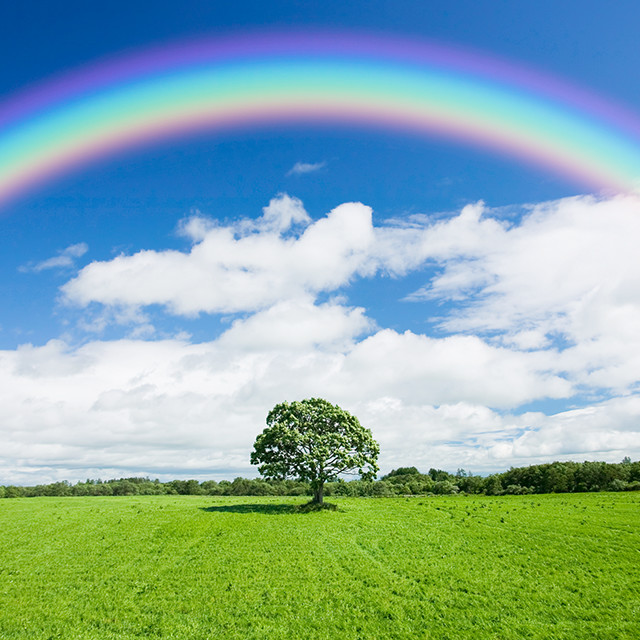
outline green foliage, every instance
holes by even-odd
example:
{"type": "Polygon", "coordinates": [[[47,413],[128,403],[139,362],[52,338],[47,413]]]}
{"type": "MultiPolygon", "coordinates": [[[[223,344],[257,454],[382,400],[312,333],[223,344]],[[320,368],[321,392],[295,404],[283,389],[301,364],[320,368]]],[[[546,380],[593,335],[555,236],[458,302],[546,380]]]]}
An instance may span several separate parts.
{"type": "Polygon", "coordinates": [[[455,482],[461,492],[472,494],[482,493],[484,478],[467,473],[465,476],[456,477],[455,482]]]}
{"type": "Polygon", "coordinates": [[[625,490],[629,483],[625,482],[624,480],[618,479],[614,479],[611,483],[608,488],[611,491],[621,491],[625,490]]]}
{"type": "Polygon", "coordinates": [[[338,511],[299,512],[306,498],[166,495],[94,498],[36,498],[1,501],[0,507],[0,639],[5,640],[123,640],[169,638],[173,640],[261,640],[390,639],[509,640],[637,640],[640,599],[637,570],[640,493],[622,492],[515,496],[438,496],[426,498],[337,499],[338,511]]]}
{"type": "Polygon", "coordinates": [[[439,495],[449,495],[453,494],[458,493],[459,489],[454,483],[448,480],[444,480],[440,481],[436,481],[433,485],[432,489],[434,494],[439,495]]]}
{"type": "Polygon", "coordinates": [[[501,482],[504,486],[517,485],[525,488],[534,493],[559,493],[616,490],[615,487],[621,487],[620,481],[625,483],[635,480],[637,472],[640,481],[640,463],[632,461],[627,457],[621,463],[615,464],[598,461],[572,462],[556,462],[513,469],[499,475],[501,482]]]}
{"type": "Polygon", "coordinates": [[[257,465],[260,473],[270,479],[294,478],[309,481],[312,487],[315,501],[322,503],[324,484],[337,478],[340,474],[357,471],[364,481],[374,479],[378,469],[377,462],[379,447],[373,438],[370,430],[363,427],[355,416],[323,399],[312,398],[306,400],[282,403],[275,406],[267,416],[267,426],[256,439],[251,457],[251,463],[257,465]]]}
{"type": "Polygon", "coordinates": [[[454,477],[452,475],[445,471],[438,469],[431,468],[428,472],[429,477],[435,482],[440,481],[450,480],[454,477]]]}
{"type": "Polygon", "coordinates": [[[500,495],[503,491],[502,479],[497,475],[493,475],[486,478],[482,485],[483,491],[486,495],[500,495]]]}
{"type": "MultiPolygon", "coordinates": [[[[429,475],[420,473],[416,467],[403,467],[393,470],[382,479],[389,487],[390,492],[394,495],[422,495],[432,492],[434,483],[429,475]]],[[[373,495],[378,495],[376,491],[373,495]]]]}
{"type": "Polygon", "coordinates": [[[217,482],[213,480],[209,480],[201,483],[200,488],[201,486],[201,493],[207,495],[221,495],[221,490],[217,482]]]}
{"type": "Polygon", "coordinates": [[[532,493],[531,489],[529,488],[511,484],[512,485],[508,485],[504,491],[504,494],[509,495],[526,495],[532,493]]]}
{"type": "Polygon", "coordinates": [[[414,465],[410,467],[402,467],[393,470],[384,476],[383,475],[382,480],[388,480],[392,478],[396,478],[400,476],[413,475],[421,475],[419,471],[414,465]]]}
{"type": "MultiPolygon", "coordinates": [[[[453,484],[462,494],[515,495],[604,491],[640,491],[640,461],[632,462],[627,456],[621,463],[615,464],[600,462],[558,462],[511,469],[503,473],[482,477],[460,469],[453,475],[441,470],[431,469],[428,474],[420,473],[416,467],[402,467],[393,470],[377,482],[355,480],[347,482],[341,479],[324,485],[324,494],[353,497],[362,496],[382,497],[447,493],[453,484]],[[431,476],[442,479],[434,481],[431,476]]],[[[131,477],[104,481],[90,479],[73,485],[63,482],[26,487],[16,486],[0,486],[0,498],[48,496],[52,497],[75,496],[122,496],[171,494],[175,495],[258,496],[294,496],[313,495],[313,488],[308,481],[289,479],[257,479],[236,478],[233,482],[226,480],[219,481],[175,480],[165,483],[147,478],[131,477]]]]}
{"type": "Polygon", "coordinates": [[[392,484],[384,480],[378,482],[372,483],[372,488],[371,495],[377,497],[390,497],[394,495],[393,486],[392,484]]]}
{"type": "Polygon", "coordinates": [[[19,486],[10,485],[5,488],[5,498],[14,498],[25,497],[28,495],[27,488],[19,486]]]}

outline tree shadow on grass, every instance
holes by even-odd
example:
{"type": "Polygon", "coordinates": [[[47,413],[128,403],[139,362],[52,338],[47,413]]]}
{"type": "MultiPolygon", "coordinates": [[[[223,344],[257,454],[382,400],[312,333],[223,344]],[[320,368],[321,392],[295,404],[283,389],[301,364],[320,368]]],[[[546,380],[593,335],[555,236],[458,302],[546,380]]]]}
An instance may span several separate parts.
{"type": "Polygon", "coordinates": [[[244,504],[222,505],[216,505],[208,507],[200,507],[201,510],[213,513],[241,513],[245,514],[252,513],[259,513],[271,515],[287,514],[294,513],[299,513],[298,505],[292,504],[257,504],[244,504]]]}
{"type": "Polygon", "coordinates": [[[337,505],[324,503],[323,507],[319,508],[311,507],[311,503],[301,504],[264,504],[256,503],[253,504],[214,505],[207,507],[200,507],[201,510],[212,513],[241,513],[245,514],[252,513],[260,513],[269,515],[296,514],[310,513],[320,510],[337,510],[337,505]]]}

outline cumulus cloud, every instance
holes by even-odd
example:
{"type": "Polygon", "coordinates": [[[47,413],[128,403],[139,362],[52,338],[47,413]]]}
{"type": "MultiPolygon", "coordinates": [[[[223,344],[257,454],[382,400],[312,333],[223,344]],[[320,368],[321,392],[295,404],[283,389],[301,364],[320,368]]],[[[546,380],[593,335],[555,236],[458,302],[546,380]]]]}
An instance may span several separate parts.
{"type": "Polygon", "coordinates": [[[281,194],[270,201],[269,205],[263,208],[263,215],[257,225],[259,229],[267,231],[273,231],[281,233],[286,231],[294,225],[305,225],[310,224],[311,220],[303,205],[302,201],[287,194],[281,194]]]}
{"type": "Polygon", "coordinates": [[[503,470],[511,466],[523,466],[559,460],[581,461],[595,459],[618,463],[626,454],[638,459],[640,450],[640,396],[633,395],[547,415],[540,412],[511,413],[497,412],[481,404],[461,402],[436,406],[404,403],[396,398],[381,398],[358,406],[359,417],[383,436],[386,468],[415,464],[424,470],[430,467],[444,468],[452,471],[460,467],[479,473],[503,470]],[[396,424],[395,432],[389,432],[388,424],[396,424]]]}
{"type": "Polygon", "coordinates": [[[248,465],[249,451],[269,409],[277,402],[322,395],[356,414],[382,444],[382,469],[408,465],[486,471],[556,459],[620,459],[625,455],[640,456],[640,338],[636,335],[640,313],[640,260],[634,244],[640,230],[640,206],[633,198],[573,198],[526,207],[521,217],[505,218],[478,202],[447,218],[418,217],[374,225],[371,210],[361,203],[343,203],[318,220],[311,220],[300,201],[283,193],[268,204],[260,217],[222,224],[196,213],[180,223],[179,232],[191,242],[187,251],[145,251],[87,265],[62,288],[69,304],[99,309],[95,323],[129,322],[141,333],[122,340],[86,342],[76,347],[60,341],[0,352],[0,436],[4,444],[0,459],[0,482],[83,478],[92,474],[221,477],[256,473],[248,465]],[[349,304],[348,285],[361,278],[412,275],[412,283],[422,273],[425,281],[409,298],[417,304],[438,302],[441,316],[421,332],[380,327],[365,306],[349,304]],[[154,334],[144,307],[159,304],[171,314],[236,313],[219,337],[195,344],[187,338],[142,340],[154,334]],[[523,409],[548,400],[564,401],[566,409],[549,414],[523,409]]]}
{"type": "MultiPolygon", "coordinates": [[[[359,310],[342,308],[343,340],[330,333],[315,339],[296,339],[283,350],[277,338],[305,321],[313,332],[328,314],[341,313],[330,306],[315,311],[311,308],[291,314],[276,310],[272,317],[252,318],[253,326],[236,325],[215,342],[192,344],[185,340],[91,342],[75,348],[59,341],[0,353],[0,383],[4,393],[0,409],[0,435],[3,441],[0,466],[2,482],[33,482],[58,479],[83,479],[93,468],[119,476],[143,473],[155,476],[232,477],[236,474],[254,475],[247,462],[255,436],[263,428],[265,416],[274,403],[315,395],[327,397],[357,415],[381,443],[383,469],[410,464],[454,469],[459,465],[477,472],[499,469],[516,462],[528,463],[553,458],[597,457],[615,460],[640,451],[640,400],[636,395],[550,416],[539,413],[518,414],[493,410],[480,400],[520,393],[531,373],[513,365],[508,354],[496,349],[491,355],[496,376],[471,375],[459,381],[454,364],[441,365],[461,351],[461,344],[429,345],[418,354],[411,354],[415,337],[389,362],[389,350],[369,351],[364,358],[355,337],[362,328],[359,310]],[[284,324],[270,344],[255,339],[255,332],[270,335],[279,316],[284,324]],[[423,362],[424,356],[440,348],[442,359],[423,362]],[[435,385],[441,367],[443,380],[435,385]]],[[[387,331],[372,338],[400,342],[407,337],[387,331]]],[[[536,384],[556,384],[543,376],[536,384]]],[[[457,373],[470,366],[466,360],[457,373]]]]}
{"type": "Polygon", "coordinates": [[[285,353],[314,347],[331,348],[343,351],[353,345],[354,339],[372,330],[376,324],[366,317],[364,308],[348,308],[334,302],[316,305],[309,297],[297,300],[289,300],[278,303],[266,310],[257,313],[246,319],[234,321],[230,329],[223,334],[219,341],[221,346],[243,352],[251,351],[277,350],[285,353]]]}
{"type": "Polygon", "coordinates": [[[524,353],[493,346],[475,336],[452,336],[437,339],[407,331],[401,334],[386,328],[359,342],[346,360],[344,368],[340,373],[340,383],[347,384],[349,380],[359,377],[362,371],[375,370],[376,376],[363,378],[359,387],[372,398],[388,392],[401,399],[411,400],[417,398],[432,404],[443,404],[463,400],[495,407],[510,408],[539,398],[564,398],[573,395],[571,382],[550,371],[553,363],[551,354],[539,353],[524,353]]]}
{"type": "Polygon", "coordinates": [[[449,332],[475,332],[496,334],[503,344],[525,349],[543,349],[553,340],[561,340],[566,346],[557,363],[580,383],[622,390],[636,385],[640,368],[640,336],[637,331],[640,321],[640,256],[635,241],[640,233],[640,203],[636,197],[602,198],[578,197],[532,206],[518,224],[509,225],[484,217],[482,207],[435,226],[428,243],[430,255],[436,256],[441,270],[428,284],[410,296],[412,300],[431,299],[461,301],[456,310],[443,320],[441,327],[449,332]]]}
{"type": "Polygon", "coordinates": [[[286,176],[297,175],[302,175],[310,173],[316,172],[322,169],[327,165],[326,161],[322,161],[324,162],[312,163],[296,162],[294,166],[287,172],[286,176]]]}
{"type": "Polygon", "coordinates": [[[88,250],[88,245],[83,242],[71,245],[64,249],[59,251],[55,256],[39,262],[32,263],[19,267],[19,271],[24,272],[31,272],[38,273],[45,270],[52,269],[67,269],[75,267],[75,259],[83,256],[88,250]]]}
{"type": "Polygon", "coordinates": [[[637,285],[640,281],[640,256],[633,241],[640,228],[640,204],[636,198],[619,198],[600,200],[590,197],[576,197],[531,207],[519,224],[508,225],[483,216],[484,208],[480,205],[465,208],[460,216],[435,226],[429,236],[428,254],[443,266],[441,273],[426,286],[412,295],[413,300],[426,297],[465,299],[464,312],[457,315],[446,324],[452,329],[509,330],[524,323],[541,323],[550,330],[566,330],[576,337],[586,329],[571,321],[572,312],[591,295],[606,293],[613,300],[639,302],[640,294],[637,285]]]}
{"type": "MultiPolygon", "coordinates": [[[[491,219],[481,220],[482,204],[469,206],[453,219],[434,225],[416,225],[390,224],[374,227],[370,208],[360,203],[344,203],[321,218],[312,222],[299,199],[283,194],[271,201],[257,220],[243,219],[224,227],[197,214],[180,222],[179,233],[192,241],[193,245],[188,252],[143,250],[131,255],[121,255],[109,261],[93,262],[82,269],[77,276],[61,288],[68,303],[85,306],[93,302],[105,305],[138,307],[157,304],[178,315],[195,315],[199,313],[223,313],[259,310],[284,299],[334,291],[350,283],[357,277],[369,277],[381,272],[398,278],[418,268],[428,261],[446,263],[452,254],[472,256],[505,231],[501,224],[491,219]]],[[[423,293],[417,292],[410,299],[420,299],[423,293]]]]}
{"type": "Polygon", "coordinates": [[[370,208],[358,203],[342,204],[323,218],[308,225],[300,235],[282,234],[294,223],[307,223],[308,217],[298,199],[280,197],[265,208],[262,218],[248,229],[246,224],[207,227],[198,221],[185,222],[181,228],[196,241],[189,252],[144,250],[129,256],[121,255],[110,261],[92,262],[81,270],[77,276],[61,288],[67,302],[82,306],[95,302],[107,305],[136,307],[157,304],[178,315],[192,316],[202,312],[221,313],[259,310],[283,300],[336,289],[348,283],[354,275],[365,270],[369,257],[369,246],[374,240],[370,208]]]}
{"type": "Polygon", "coordinates": [[[194,242],[201,242],[206,237],[207,233],[214,229],[216,225],[215,221],[202,215],[197,209],[191,215],[179,221],[177,229],[177,234],[194,242]]]}

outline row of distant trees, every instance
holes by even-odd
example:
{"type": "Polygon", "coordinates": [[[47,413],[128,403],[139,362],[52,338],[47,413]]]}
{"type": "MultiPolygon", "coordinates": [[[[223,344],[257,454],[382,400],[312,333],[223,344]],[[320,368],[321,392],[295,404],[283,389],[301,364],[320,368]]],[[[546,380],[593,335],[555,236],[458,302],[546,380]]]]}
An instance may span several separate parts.
{"type": "MultiPolygon", "coordinates": [[[[376,481],[359,480],[330,482],[325,485],[325,496],[385,496],[434,494],[439,495],[461,493],[495,495],[640,490],[640,461],[633,462],[627,457],[621,463],[589,462],[558,462],[517,468],[483,477],[460,469],[454,474],[434,468],[423,474],[415,467],[404,467],[393,470],[376,481]]],[[[257,496],[299,496],[314,495],[310,483],[296,480],[273,480],[237,478],[232,481],[173,480],[169,482],[134,477],[108,480],[88,480],[74,484],[62,482],[32,486],[0,486],[0,498],[47,496],[85,496],[168,495],[257,496]]]]}

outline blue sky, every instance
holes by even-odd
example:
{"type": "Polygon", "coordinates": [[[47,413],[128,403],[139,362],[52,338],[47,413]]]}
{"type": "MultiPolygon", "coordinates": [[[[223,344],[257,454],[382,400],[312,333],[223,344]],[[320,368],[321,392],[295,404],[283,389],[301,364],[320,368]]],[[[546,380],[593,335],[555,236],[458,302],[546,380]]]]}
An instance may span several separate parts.
{"type": "MultiPolygon", "coordinates": [[[[317,394],[355,413],[381,443],[383,472],[398,466],[464,468],[480,473],[556,459],[640,458],[640,341],[635,335],[640,313],[640,265],[635,248],[640,210],[634,198],[593,195],[561,176],[476,149],[434,138],[327,127],[276,127],[204,134],[131,151],[86,166],[32,191],[0,210],[0,436],[0,484],[122,476],[222,478],[255,474],[248,461],[252,444],[273,404],[317,394]]],[[[175,41],[259,29],[335,28],[422,39],[482,52],[558,76],[640,114],[640,85],[636,63],[638,8],[633,2],[254,2],[185,2],[42,3],[29,1],[0,8],[0,98],[98,59],[175,41]]]]}

